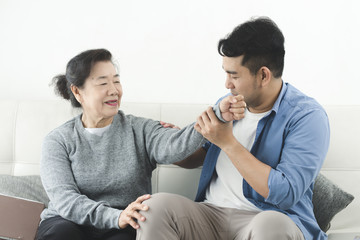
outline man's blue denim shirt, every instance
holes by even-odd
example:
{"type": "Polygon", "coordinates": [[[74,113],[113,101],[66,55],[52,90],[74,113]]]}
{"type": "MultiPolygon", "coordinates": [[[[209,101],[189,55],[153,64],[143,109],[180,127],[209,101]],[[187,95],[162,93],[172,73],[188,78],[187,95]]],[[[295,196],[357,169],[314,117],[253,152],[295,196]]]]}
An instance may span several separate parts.
{"type": "MultiPolygon", "coordinates": [[[[315,179],[321,168],[327,153],[329,145],[330,133],[328,118],[324,109],[312,98],[305,95],[291,85],[283,82],[281,91],[271,111],[258,122],[255,140],[250,152],[259,160],[272,167],[268,180],[269,194],[266,199],[259,194],[244,180],[242,184],[244,196],[257,207],[263,210],[273,210],[285,213],[294,221],[301,230],[306,240],[321,239],[327,239],[326,233],[322,232],[317,223],[313,212],[312,197],[315,179]]],[[[204,201],[207,189],[215,172],[216,162],[221,149],[209,142],[204,145],[207,152],[202,171],[196,198],[198,202],[204,201]]]]}

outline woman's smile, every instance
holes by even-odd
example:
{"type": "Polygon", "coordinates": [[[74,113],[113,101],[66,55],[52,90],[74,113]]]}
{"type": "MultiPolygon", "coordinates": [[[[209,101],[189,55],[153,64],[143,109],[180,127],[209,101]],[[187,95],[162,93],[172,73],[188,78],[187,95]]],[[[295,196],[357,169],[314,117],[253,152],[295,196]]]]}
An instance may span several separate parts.
{"type": "Polygon", "coordinates": [[[104,103],[110,106],[117,106],[118,104],[118,100],[110,100],[108,101],[107,101],[104,103]]]}

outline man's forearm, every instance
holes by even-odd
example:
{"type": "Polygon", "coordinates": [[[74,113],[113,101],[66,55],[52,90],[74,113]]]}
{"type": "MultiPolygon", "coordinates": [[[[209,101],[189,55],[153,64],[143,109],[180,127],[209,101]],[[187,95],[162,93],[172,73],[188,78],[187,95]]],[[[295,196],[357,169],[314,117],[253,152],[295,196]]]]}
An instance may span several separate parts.
{"type": "Polygon", "coordinates": [[[221,147],[224,152],[225,152],[236,168],[243,177],[255,191],[265,198],[269,195],[268,179],[271,169],[271,167],[267,165],[260,161],[255,157],[244,147],[235,139],[231,143],[221,147]]]}

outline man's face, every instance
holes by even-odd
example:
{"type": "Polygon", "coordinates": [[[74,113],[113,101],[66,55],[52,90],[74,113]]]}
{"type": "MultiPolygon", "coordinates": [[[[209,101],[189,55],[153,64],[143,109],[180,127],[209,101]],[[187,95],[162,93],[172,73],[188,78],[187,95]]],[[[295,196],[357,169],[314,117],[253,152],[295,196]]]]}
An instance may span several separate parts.
{"type": "Polygon", "coordinates": [[[248,107],[252,108],[258,106],[260,103],[261,77],[257,76],[260,74],[252,75],[249,69],[241,64],[243,59],[243,55],[238,57],[223,57],[223,68],[227,75],[225,83],[225,87],[230,90],[233,95],[243,95],[246,103],[248,107]]]}

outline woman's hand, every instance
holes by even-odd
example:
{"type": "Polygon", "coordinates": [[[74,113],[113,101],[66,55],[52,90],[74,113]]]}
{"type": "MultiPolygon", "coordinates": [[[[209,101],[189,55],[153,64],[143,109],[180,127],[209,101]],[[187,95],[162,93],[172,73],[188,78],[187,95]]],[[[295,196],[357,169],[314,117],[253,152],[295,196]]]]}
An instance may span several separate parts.
{"type": "Polygon", "coordinates": [[[221,101],[219,105],[222,116],[222,118],[226,121],[230,121],[239,120],[245,117],[245,113],[246,105],[244,98],[242,95],[232,96],[234,95],[229,95],[221,101]]]}
{"type": "Polygon", "coordinates": [[[119,220],[119,227],[122,229],[128,226],[129,225],[133,227],[134,229],[138,229],[139,227],[139,223],[138,225],[137,221],[145,221],[145,217],[138,212],[139,210],[146,211],[150,208],[146,205],[142,204],[142,202],[150,198],[151,196],[150,194],[146,194],[139,197],[133,202],[126,207],[120,215],[119,220]]]}

